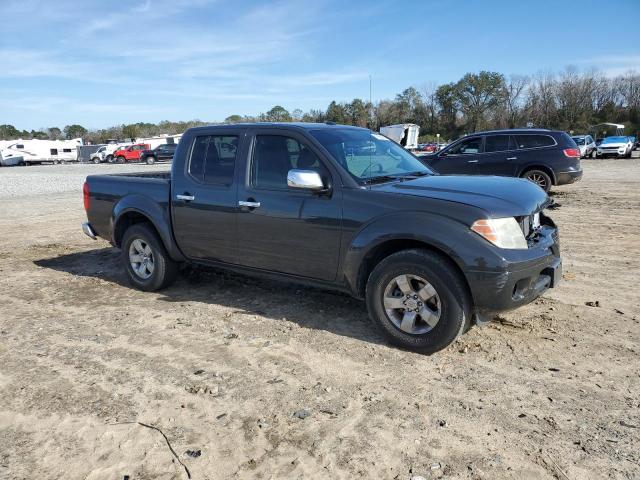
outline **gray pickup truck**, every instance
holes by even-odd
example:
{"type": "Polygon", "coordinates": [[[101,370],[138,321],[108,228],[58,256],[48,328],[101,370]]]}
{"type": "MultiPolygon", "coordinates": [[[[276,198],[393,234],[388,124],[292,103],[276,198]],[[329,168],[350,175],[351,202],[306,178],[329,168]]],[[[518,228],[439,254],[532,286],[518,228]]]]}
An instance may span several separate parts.
{"type": "Polygon", "coordinates": [[[167,287],[175,279],[180,263],[193,262],[341,290],[365,301],[370,315],[392,342],[403,347],[430,353],[446,347],[475,322],[489,321],[496,312],[515,308],[535,299],[561,279],[561,263],[557,228],[544,211],[550,200],[542,189],[527,180],[499,177],[438,175],[393,141],[370,130],[332,124],[257,124],[198,127],[185,132],[175,153],[171,172],[88,176],[83,190],[87,220],[82,230],[93,239],[99,236],[121,249],[124,268],[133,286],[148,291],[167,287]]]}

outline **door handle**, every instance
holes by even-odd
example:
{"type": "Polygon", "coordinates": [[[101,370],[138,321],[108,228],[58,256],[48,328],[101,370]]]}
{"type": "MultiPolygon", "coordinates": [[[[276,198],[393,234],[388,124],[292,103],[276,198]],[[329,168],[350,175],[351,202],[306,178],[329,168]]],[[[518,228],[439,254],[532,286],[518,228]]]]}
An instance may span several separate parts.
{"type": "Polygon", "coordinates": [[[469,160],[468,163],[478,163],[478,162],[477,158],[476,160],[469,160]]]}
{"type": "Polygon", "coordinates": [[[518,158],[514,156],[515,157],[507,157],[506,160],[515,160],[518,158]]]}
{"type": "Polygon", "coordinates": [[[241,207],[255,208],[259,208],[261,204],[260,202],[250,201],[239,201],[238,204],[241,207]]]}
{"type": "Polygon", "coordinates": [[[177,196],[176,194],[176,199],[179,200],[187,201],[191,201],[195,200],[195,196],[186,194],[181,194],[183,195],[178,194],[177,196]]]}

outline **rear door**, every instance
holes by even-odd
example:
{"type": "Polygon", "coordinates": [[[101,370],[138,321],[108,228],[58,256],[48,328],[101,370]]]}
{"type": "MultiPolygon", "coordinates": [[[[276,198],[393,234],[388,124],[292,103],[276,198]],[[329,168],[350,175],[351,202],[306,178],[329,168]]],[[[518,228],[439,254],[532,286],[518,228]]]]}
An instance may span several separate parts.
{"type": "Polygon", "coordinates": [[[483,175],[514,176],[517,174],[517,147],[514,139],[511,135],[505,134],[485,135],[484,152],[478,159],[478,172],[483,175]]]}
{"type": "Polygon", "coordinates": [[[431,156],[421,157],[423,161],[438,172],[442,174],[477,174],[478,170],[477,166],[483,146],[483,140],[482,136],[472,136],[452,145],[435,155],[431,156]]]}
{"type": "Polygon", "coordinates": [[[173,176],[172,205],[174,232],[178,246],[188,258],[202,260],[237,263],[237,235],[236,228],[237,204],[237,184],[234,180],[237,167],[245,148],[245,134],[243,129],[226,129],[201,134],[186,140],[191,142],[184,167],[184,172],[177,173],[173,176]]]}
{"type": "Polygon", "coordinates": [[[176,145],[174,144],[168,144],[163,146],[162,151],[158,158],[162,160],[170,160],[172,159],[175,152],[176,145]]]}
{"type": "Polygon", "coordinates": [[[266,129],[255,129],[252,135],[252,144],[245,181],[239,187],[238,200],[249,206],[241,206],[238,216],[238,240],[241,264],[245,266],[327,281],[332,281],[336,279],[339,257],[342,211],[341,200],[341,188],[336,174],[322,156],[301,133],[290,130],[266,129]],[[294,168],[318,171],[326,185],[332,185],[331,192],[324,194],[287,187],[287,172],[294,168]]]}

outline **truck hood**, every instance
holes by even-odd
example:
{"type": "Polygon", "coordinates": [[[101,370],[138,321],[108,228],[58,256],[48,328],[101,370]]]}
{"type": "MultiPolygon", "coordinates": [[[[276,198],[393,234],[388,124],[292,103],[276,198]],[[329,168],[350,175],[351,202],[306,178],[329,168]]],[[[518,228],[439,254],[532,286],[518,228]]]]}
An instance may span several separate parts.
{"type": "Polygon", "coordinates": [[[618,148],[623,147],[627,147],[629,144],[629,142],[611,142],[607,143],[602,143],[598,146],[601,147],[614,147],[618,148]]]}
{"type": "Polygon", "coordinates": [[[372,186],[373,189],[390,193],[437,199],[466,204],[477,207],[487,212],[490,217],[496,218],[529,215],[547,206],[550,202],[549,198],[543,190],[528,180],[494,176],[434,175],[408,180],[372,186]]]}

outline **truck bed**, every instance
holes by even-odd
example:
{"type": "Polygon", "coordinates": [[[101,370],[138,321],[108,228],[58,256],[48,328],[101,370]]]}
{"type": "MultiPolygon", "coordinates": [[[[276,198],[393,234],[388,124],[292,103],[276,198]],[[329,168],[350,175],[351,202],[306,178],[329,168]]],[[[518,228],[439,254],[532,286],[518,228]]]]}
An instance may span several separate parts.
{"type": "Polygon", "coordinates": [[[171,176],[171,171],[161,172],[155,171],[157,172],[140,172],[126,173],[108,174],[100,175],[98,176],[113,177],[128,177],[143,178],[147,179],[154,178],[170,180],[171,176]]]}
{"type": "Polygon", "coordinates": [[[155,172],[141,172],[110,174],[92,175],[88,176],[86,181],[89,197],[89,207],[87,211],[87,217],[98,235],[106,239],[112,239],[113,234],[111,220],[121,212],[127,210],[133,206],[148,206],[153,209],[158,217],[164,218],[169,225],[169,207],[171,191],[171,171],[157,171],[155,172]]]}

